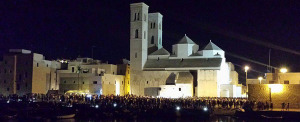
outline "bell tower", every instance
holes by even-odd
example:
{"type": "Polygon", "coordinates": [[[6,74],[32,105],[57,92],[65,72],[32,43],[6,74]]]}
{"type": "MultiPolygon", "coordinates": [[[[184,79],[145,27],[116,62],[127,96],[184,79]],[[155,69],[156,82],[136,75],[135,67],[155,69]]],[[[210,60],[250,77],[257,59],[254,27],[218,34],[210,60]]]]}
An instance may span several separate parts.
{"type": "Polygon", "coordinates": [[[130,18],[130,63],[131,71],[139,71],[143,70],[143,67],[147,59],[147,54],[148,44],[147,46],[148,40],[148,6],[144,3],[132,3],[134,4],[130,4],[130,11],[131,13],[130,18]]]}

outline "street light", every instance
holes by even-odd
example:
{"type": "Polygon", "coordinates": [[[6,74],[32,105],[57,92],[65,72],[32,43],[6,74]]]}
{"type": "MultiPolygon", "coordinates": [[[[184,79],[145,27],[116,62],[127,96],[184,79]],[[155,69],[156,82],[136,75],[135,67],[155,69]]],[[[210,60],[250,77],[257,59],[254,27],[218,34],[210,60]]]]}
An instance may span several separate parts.
{"type": "Polygon", "coordinates": [[[287,68],[281,68],[280,71],[282,73],[286,73],[288,71],[287,68]]]}
{"type": "Polygon", "coordinates": [[[246,83],[247,81],[247,71],[250,69],[249,66],[245,66],[245,69],[244,67],[246,74],[246,83]]]}
{"type": "MultiPolygon", "coordinates": [[[[249,66],[246,65],[244,69],[245,69],[246,75],[246,85],[247,83],[247,71],[249,70],[249,66]]],[[[248,94],[248,84],[247,86],[247,91],[246,95],[249,95],[248,94]]],[[[248,97],[249,96],[247,96],[247,97],[248,97]]]]}
{"type": "Polygon", "coordinates": [[[260,85],[263,78],[262,77],[258,77],[259,83],[260,85]]]}

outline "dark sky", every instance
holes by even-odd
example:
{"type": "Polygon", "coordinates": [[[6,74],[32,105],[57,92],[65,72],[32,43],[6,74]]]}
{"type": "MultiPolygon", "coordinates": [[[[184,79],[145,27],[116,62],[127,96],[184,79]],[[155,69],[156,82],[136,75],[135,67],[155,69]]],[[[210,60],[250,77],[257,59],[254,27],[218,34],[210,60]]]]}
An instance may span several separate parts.
{"type": "MultiPolygon", "coordinates": [[[[271,50],[271,65],[277,67],[287,66],[290,71],[296,71],[300,72],[300,9],[300,2],[296,1],[255,1],[250,2],[244,1],[204,1],[192,2],[172,0],[168,1],[164,1],[160,0],[156,1],[145,1],[149,6],[149,12],[160,12],[163,16],[163,45],[167,50],[171,51],[171,46],[177,42],[186,34],[202,48],[211,40],[228,54],[228,53],[240,56],[263,63],[268,64],[268,54],[270,48],[271,50]]],[[[55,0],[38,0],[34,1],[16,0],[4,0],[0,2],[0,55],[12,48],[22,48],[46,55],[46,59],[69,58],[74,59],[79,55],[82,57],[91,57],[92,46],[94,46],[94,58],[118,64],[123,57],[129,59],[129,17],[130,11],[129,4],[137,1],[128,1],[124,0],[114,1],[113,0],[103,1],[81,0],[83,1],[71,0],[67,1],[55,0]]],[[[266,67],[252,63],[249,61],[226,55],[227,60],[236,64],[236,69],[240,74],[242,80],[244,76],[241,66],[248,65],[254,70],[249,71],[249,77],[254,79],[266,72],[266,67]]]]}

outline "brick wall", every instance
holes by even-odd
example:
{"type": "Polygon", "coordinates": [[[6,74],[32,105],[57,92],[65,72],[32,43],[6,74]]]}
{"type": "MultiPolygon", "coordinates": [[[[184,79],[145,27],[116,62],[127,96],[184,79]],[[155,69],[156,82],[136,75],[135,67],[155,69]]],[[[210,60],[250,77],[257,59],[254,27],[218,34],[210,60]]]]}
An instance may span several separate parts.
{"type": "Polygon", "coordinates": [[[266,101],[270,102],[270,96],[275,108],[281,108],[281,103],[285,102],[287,105],[288,101],[290,104],[290,108],[300,108],[300,84],[249,84],[248,88],[248,99],[250,100],[261,101],[266,102],[266,101]],[[271,96],[270,93],[270,87],[271,89],[271,96]]]}

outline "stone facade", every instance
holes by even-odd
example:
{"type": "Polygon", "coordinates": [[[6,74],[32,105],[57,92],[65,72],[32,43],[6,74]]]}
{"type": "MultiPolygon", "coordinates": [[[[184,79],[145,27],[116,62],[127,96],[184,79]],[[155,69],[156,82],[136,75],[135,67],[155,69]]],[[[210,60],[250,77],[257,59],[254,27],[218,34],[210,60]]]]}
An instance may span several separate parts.
{"type": "Polygon", "coordinates": [[[300,97],[298,94],[300,91],[300,84],[249,84],[248,87],[248,99],[251,100],[266,102],[266,101],[270,102],[270,100],[273,102],[274,106],[274,108],[281,108],[281,103],[285,102],[286,104],[289,103],[290,103],[290,108],[295,108],[299,109],[300,107],[300,97]],[[271,89],[271,94],[270,91],[270,87],[271,89]]]}
{"type": "Polygon", "coordinates": [[[148,6],[144,3],[134,3],[130,5],[130,11],[131,15],[130,22],[130,45],[131,85],[131,93],[137,95],[147,95],[165,97],[177,97],[204,96],[219,97],[222,91],[230,91],[226,97],[241,97],[235,92],[242,90],[236,90],[238,83],[238,77],[237,73],[234,69],[234,67],[230,62],[226,62],[225,53],[223,50],[210,41],[203,50],[199,50],[199,46],[186,35],[183,36],[177,43],[172,46],[172,54],[163,48],[162,33],[162,21],[163,16],[159,13],[148,13],[148,6]],[[182,84],[176,81],[178,77],[184,77],[183,79],[187,78],[186,83],[182,84]],[[186,73],[191,75],[180,76],[179,75],[186,73]],[[220,87],[225,84],[229,87],[220,87]],[[173,93],[173,95],[169,94],[173,93]]]}
{"type": "Polygon", "coordinates": [[[277,73],[278,71],[275,73],[266,73],[266,82],[270,83],[270,84],[274,83],[285,84],[300,84],[300,72],[295,72],[281,73],[277,73]]]}
{"type": "Polygon", "coordinates": [[[56,81],[57,77],[56,76],[56,70],[60,68],[60,63],[55,61],[51,61],[45,60],[44,56],[40,54],[35,53],[31,53],[31,51],[22,49],[12,49],[7,53],[5,54],[3,60],[0,64],[0,79],[1,83],[0,88],[0,93],[5,95],[14,94],[22,95],[30,93],[35,93],[46,94],[50,90],[58,90],[58,84],[56,81]]]}
{"type": "Polygon", "coordinates": [[[90,58],[78,58],[75,60],[69,60],[66,69],[62,69],[58,71],[59,80],[60,84],[60,90],[59,90],[61,94],[68,93],[68,91],[82,92],[90,94],[107,95],[122,95],[129,94],[130,89],[129,76],[130,75],[129,70],[129,64],[122,64],[116,65],[112,64],[102,63],[98,60],[94,60],[90,58]]]}

